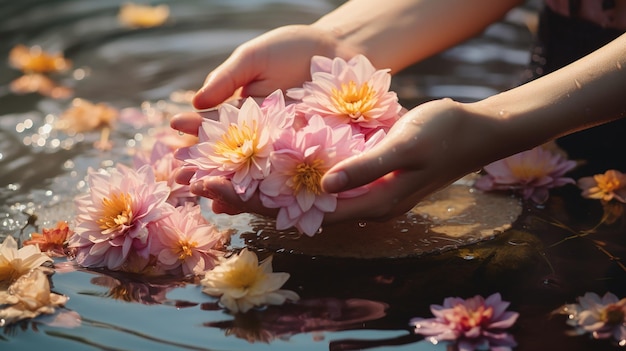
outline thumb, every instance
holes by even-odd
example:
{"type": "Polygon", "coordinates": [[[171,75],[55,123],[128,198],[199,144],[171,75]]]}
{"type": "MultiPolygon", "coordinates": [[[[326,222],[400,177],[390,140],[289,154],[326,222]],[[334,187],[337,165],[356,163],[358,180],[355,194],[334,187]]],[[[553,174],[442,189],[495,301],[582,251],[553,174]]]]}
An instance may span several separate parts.
{"type": "Polygon", "coordinates": [[[192,100],[193,106],[197,109],[206,109],[214,107],[222,103],[234,95],[238,88],[248,85],[251,82],[256,79],[259,73],[257,72],[258,68],[252,54],[247,54],[245,50],[235,50],[231,56],[208,75],[202,88],[196,92],[192,100]]]}
{"type": "Polygon", "coordinates": [[[368,151],[354,156],[340,162],[326,172],[321,181],[323,190],[329,193],[336,193],[352,189],[370,183],[387,174],[403,167],[403,163],[393,150],[389,153],[384,147],[384,141],[368,151]]]}

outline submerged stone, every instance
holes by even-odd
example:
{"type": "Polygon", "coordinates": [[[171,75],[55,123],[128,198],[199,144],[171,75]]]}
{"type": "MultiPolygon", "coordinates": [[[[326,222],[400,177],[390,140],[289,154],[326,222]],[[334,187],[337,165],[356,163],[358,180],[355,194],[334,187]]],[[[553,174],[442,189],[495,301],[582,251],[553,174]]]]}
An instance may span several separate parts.
{"type": "Polygon", "coordinates": [[[505,194],[481,192],[472,188],[468,178],[449,186],[430,196],[404,215],[385,222],[361,221],[347,222],[326,226],[318,233],[311,237],[301,234],[296,231],[278,231],[274,229],[275,221],[256,217],[250,222],[253,231],[240,234],[248,246],[271,251],[317,256],[364,258],[389,258],[412,257],[454,249],[491,238],[507,230],[522,212],[522,205],[520,200],[505,194]]]}

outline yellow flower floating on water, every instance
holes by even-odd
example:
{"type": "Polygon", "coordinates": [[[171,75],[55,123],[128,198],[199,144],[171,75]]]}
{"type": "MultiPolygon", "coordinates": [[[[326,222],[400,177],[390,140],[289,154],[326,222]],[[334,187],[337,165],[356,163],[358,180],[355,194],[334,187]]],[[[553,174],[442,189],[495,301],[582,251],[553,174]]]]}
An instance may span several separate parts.
{"type": "Polygon", "coordinates": [[[52,54],[45,51],[39,46],[27,47],[23,45],[17,45],[9,52],[9,62],[11,66],[25,73],[52,73],[64,71],[71,67],[71,61],[64,58],[61,53],[52,54]]]}
{"type": "Polygon", "coordinates": [[[169,7],[166,5],[151,6],[131,3],[128,3],[123,5],[120,9],[118,16],[120,23],[129,27],[138,28],[148,28],[163,25],[169,16],[169,7]]]}
{"type": "Polygon", "coordinates": [[[18,94],[38,93],[44,96],[47,96],[56,99],[65,99],[71,97],[74,93],[72,89],[58,84],[44,74],[38,73],[28,73],[17,78],[10,83],[10,89],[13,93],[18,94]]]}
{"type": "Polygon", "coordinates": [[[626,204],[626,175],[616,170],[609,170],[602,174],[597,174],[593,176],[580,178],[576,184],[582,189],[582,196],[586,198],[597,199],[607,202],[613,199],[626,204]]]}
{"type": "Polygon", "coordinates": [[[25,319],[34,318],[42,314],[50,314],[54,313],[56,307],[64,305],[68,299],[68,297],[51,292],[48,277],[39,269],[33,269],[20,277],[5,291],[0,291],[0,306],[4,306],[0,311],[0,326],[5,326],[25,319]]]}
{"type": "Polygon", "coordinates": [[[207,272],[201,282],[204,293],[213,296],[220,296],[220,302],[232,313],[240,312],[244,313],[256,306],[282,304],[287,300],[296,301],[300,297],[293,291],[279,289],[289,278],[289,273],[272,273],[272,256],[259,263],[256,254],[244,248],[239,254],[223,260],[217,267],[207,272]]]}
{"type": "Polygon", "coordinates": [[[9,286],[21,276],[27,273],[31,270],[40,266],[45,262],[53,260],[45,254],[41,252],[37,246],[31,245],[25,246],[19,249],[17,243],[13,237],[7,236],[4,241],[0,246],[0,288],[9,286]]]}

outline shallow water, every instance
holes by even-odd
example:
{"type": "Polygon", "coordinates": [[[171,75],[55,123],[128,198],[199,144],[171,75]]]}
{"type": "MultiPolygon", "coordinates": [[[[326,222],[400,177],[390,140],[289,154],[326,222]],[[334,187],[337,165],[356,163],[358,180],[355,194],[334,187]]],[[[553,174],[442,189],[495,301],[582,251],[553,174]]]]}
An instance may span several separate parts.
{"type": "MultiPolygon", "coordinates": [[[[274,254],[274,270],[291,272],[286,288],[297,291],[303,299],[299,304],[268,308],[235,317],[226,314],[194,284],[165,281],[147,281],[117,274],[83,271],[54,274],[54,290],[70,297],[67,309],[81,314],[82,325],[70,329],[31,323],[5,329],[0,336],[0,350],[62,349],[67,350],[294,350],[445,350],[411,334],[407,321],[416,316],[429,317],[429,304],[440,304],[446,296],[470,297],[500,292],[521,315],[512,331],[519,344],[517,350],[600,350],[617,348],[609,342],[565,335],[564,316],[551,316],[551,311],[589,291],[626,296],[625,272],[620,257],[626,256],[624,217],[620,214],[612,225],[600,225],[592,234],[558,242],[597,225],[604,211],[599,203],[581,200],[577,189],[570,187],[555,192],[545,208],[527,206],[512,228],[492,240],[435,255],[401,259],[348,259],[294,254],[279,251],[274,254]]],[[[0,4],[0,53],[5,56],[16,44],[39,45],[50,51],[60,50],[73,61],[74,71],[55,77],[75,90],[76,96],[96,102],[106,102],[118,108],[135,107],[145,102],[158,109],[182,109],[178,104],[164,105],[173,91],[197,89],[210,69],[220,63],[238,44],[276,26],[289,23],[308,23],[338,4],[334,1],[285,0],[281,1],[169,1],[171,16],[166,26],[133,31],[119,26],[116,15],[122,1],[69,0],[41,1],[10,2],[0,4]]],[[[125,147],[140,143],[145,136],[127,130],[116,136],[123,144],[106,153],[95,150],[91,145],[100,136],[91,134],[69,136],[50,129],[52,119],[68,107],[69,100],[55,100],[34,94],[16,95],[7,86],[20,72],[0,64],[0,236],[24,234],[71,217],[72,197],[86,187],[82,179],[88,167],[104,167],[127,159],[125,147]]],[[[408,107],[429,99],[446,96],[470,102],[515,85],[528,59],[533,6],[511,12],[507,20],[489,27],[483,35],[404,71],[392,81],[404,105],[408,107]]],[[[232,219],[216,216],[215,221],[245,229],[246,221],[231,223],[232,219]]]]}

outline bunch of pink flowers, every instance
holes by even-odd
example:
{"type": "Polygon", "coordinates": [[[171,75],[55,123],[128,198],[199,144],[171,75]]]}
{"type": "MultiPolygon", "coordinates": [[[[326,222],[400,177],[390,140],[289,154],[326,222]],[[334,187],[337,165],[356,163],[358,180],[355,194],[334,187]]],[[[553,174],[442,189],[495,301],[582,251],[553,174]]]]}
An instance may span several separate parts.
{"type": "Polygon", "coordinates": [[[90,192],[78,196],[75,200],[77,213],[73,224],[74,230],[68,241],[68,249],[80,266],[94,268],[98,267],[147,274],[199,275],[214,267],[222,253],[224,235],[203,217],[199,206],[189,192],[179,186],[171,187],[176,160],[158,145],[154,148],[152,163],[139,156],[136,163],[149,162],[134,169],[121,164],[109,170],[90,170],[87,177],[90,192]]]}
{"type": "Polygon", "coordinates": [[[191,182],[207,177],[227,177],[242,200],[247,201],[257,193],[266,208],[277,208],[276,229],[281,230],[293,227],[310,236],[315,235],[322,223],[324,214],[335,210],[338,198],[358,196],[368,190],[362,188],[337,194],[326,193],[321,186],[321,180],[326,171],[342,160],[368,150],[385,136],[387,131],[400,116],[401,108],[396,93],[389,91],[391,78],[388,70],[376,70],[364,56],[357,56],[348,61],[338,58],[333,59],[317,56],[311,62],[311,81],[298,88],[288,90],[286,94],[296,102],[287,104],[281,91],[277,90],[258,104],[251,98],[245,99],[240,107],[226,104],[219,107],[219,120],[204,120],[199,130],[199,144],[177,150],[177,157],[196,170],[191,182]]]}

